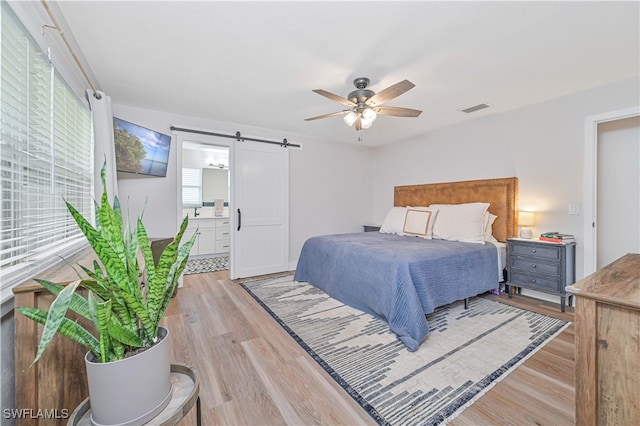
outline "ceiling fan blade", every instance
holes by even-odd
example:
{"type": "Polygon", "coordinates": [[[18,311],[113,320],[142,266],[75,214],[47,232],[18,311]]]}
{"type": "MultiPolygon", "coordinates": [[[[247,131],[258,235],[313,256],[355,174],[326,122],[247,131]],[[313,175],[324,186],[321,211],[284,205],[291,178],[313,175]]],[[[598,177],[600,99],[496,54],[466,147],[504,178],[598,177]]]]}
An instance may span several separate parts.
{"type": "Polygon", "coordinates": [[[325,97],[332,100],[340,103],[347,106],[351,107],[355,107],[357,105],[352,102],[342,97],[329,92],[322,89],[314,89],[312,91],[325,97]]]}
{"type": "Polygon", "coordinates": [[[362,128],[362,124],[360,115],[357,116],[355,123],[355,129],[356,131],[360,131],[362,128]]]}
{"type": "Polygon", "coordinates": [[[380,107],[376,107],[372,109],[378,114],[383,115],[401,117],[418,117],[423,111],[414,109],[407,108],[387,106],[380,107]]]}
{"type": "Polygon", "coordinates": [[[343,115],[349,112],[349,110],[343,110],[343,111],[325,114],[318,116],[307,118],[303,120],[305,121],[309,121],[326,118],[341,115],[343,115]]]}
{"type": "Polygon", "coordinates": [[[370,98],[364,103],[369,106],[374,107],[382,104],[389,101],[406,92],[416,86],[408,80],[403,80],[379,92],[370,98]]]}

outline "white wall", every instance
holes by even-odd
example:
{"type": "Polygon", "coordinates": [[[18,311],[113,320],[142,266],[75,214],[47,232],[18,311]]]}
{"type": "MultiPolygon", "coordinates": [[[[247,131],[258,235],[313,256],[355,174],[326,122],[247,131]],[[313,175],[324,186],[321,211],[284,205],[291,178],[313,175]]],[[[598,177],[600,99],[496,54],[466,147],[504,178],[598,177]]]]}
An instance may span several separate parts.
{"type": "MultiPolygon", "coordinates": [[[[292,149],[290,156],[290,263],[294,268],[302,246],[309,236],[330,233],[356,232],[362,230],[362,224],[370,221],[372,208],[372,170],[371,149],[360,146],[317,140],[307,136],[286,134],[272,129],[251,128],[231,123],[225,123],[121,105],[113,103],[112,108],[115,116],[165,134],[171,134],[170,126],[197,128],[217,133],[234,134],[239,130],[243,136],[274,140],[286,139],[292,143],[302,143],[303,150],[292,149]]],[[[151,178],[119,179],[118,184],[119,197],[124,208],[128,208],[130,220],[134,221],[148,200],[144,215],[144,222],[150,237],[162,237],[174,235],[177,229],[177,186],[176,141],[173,137],[166,178],[151,178]]]]}
{"type": "MultiPolygon", "coordinates": [[[[340,143],[311,142],[305,143],[303,151],[290,151],[290,259],[296,262],[305,239],[311,236],[336,233],[359,232],[363,230],[363,225],[370,222],[371,218],[373,191],[371,149],[356,145],[340,143]]],[[[294,262],[291,269],[296,268],[294,262]]]]}
{"type": "Polygon", "coordinates": [[[514,110],[434,131],[422,137],[377,148],[373,151],[373,220],[380,223],[393,203],[393,186],[401,185],[515,176],[519,177],[519,206],[524,209],[538,210],[534,232],[559,231],[576,235],[578,245],[576,270],[578,278],[583,278],[583,252],[581,246],[584,216],[582,210],[585,137],[585,117],[639,105],[640,84],[637,77],[620,82],[514,110]],[[580,202],[580,215],[568,215],[569,202],[580,202]]]}

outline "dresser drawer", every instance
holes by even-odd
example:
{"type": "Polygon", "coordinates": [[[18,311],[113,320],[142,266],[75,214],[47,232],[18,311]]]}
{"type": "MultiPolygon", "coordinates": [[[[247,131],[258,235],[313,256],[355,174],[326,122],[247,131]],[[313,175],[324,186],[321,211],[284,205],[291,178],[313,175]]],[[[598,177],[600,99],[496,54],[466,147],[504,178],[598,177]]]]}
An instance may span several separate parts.
{"type": "Polygon", "coordinates": [[[561,256],[561,248],[556,246],[547,246],[540,244],[531,245],[527,244],[513,244],[509,246],[511,250],[511,255],[534,256],[547,259],[560,260],[561,256]]]}
{"type": "Polygon", "coordinates": [[[524,272],[530,271],[530,273],[550,275],[556,277],[560,277],[562,272],[560,262],[539,262],[535,259],[531,257],[512,256],[511,265],[514,269],[518,269],[524,272]]]}
{"type": "Polygon", "coordinates": [[[551,292],[557,294],[565,294],[564,288],[560,288],[561,278],[557,278],[538,275],[532,275],[517,270],[510,273],[510,284],[517,286],[520,284],[529,288],[536,290],[551,292]]]}

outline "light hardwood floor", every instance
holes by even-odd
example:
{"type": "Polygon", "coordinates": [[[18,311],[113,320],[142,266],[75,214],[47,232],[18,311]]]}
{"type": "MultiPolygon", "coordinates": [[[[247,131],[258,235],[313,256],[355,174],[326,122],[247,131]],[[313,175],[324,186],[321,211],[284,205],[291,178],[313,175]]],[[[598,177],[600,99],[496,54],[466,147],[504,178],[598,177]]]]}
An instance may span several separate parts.
{"type": "MultiPolygon", "coordinates": [[[[308,355],[238,283],[229,279],[227,271],[184,276],[184,285],[171,303],[163,324],[169,327],[172,344],[172,360],[195,367],[199,376],[203,425],[376,425],[375,421],[308,355]]],[[[574,396],[574,329],[572,324],[450,423],[454,425],[573,425],[575,421],[574,396]]],[[[519,296],[510,299],[500,295],[500,301],[573,321],[573,308],[567,308],[567,313],[560,313],[559,305],[519,296]]],[[[195,407],[179,425],[195,425],[195,407]]]]}

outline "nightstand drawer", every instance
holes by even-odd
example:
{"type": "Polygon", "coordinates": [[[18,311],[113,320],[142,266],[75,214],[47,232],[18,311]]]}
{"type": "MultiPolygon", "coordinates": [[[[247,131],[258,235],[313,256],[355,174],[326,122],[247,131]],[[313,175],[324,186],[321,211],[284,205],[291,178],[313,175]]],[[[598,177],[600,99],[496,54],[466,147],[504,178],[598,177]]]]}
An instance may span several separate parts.
{"type": "Polygon", "coordinates": [[[532,257],[525,257],[513,256],[511,264],[514,269],[518,269],[524,272],[529,271],[532,273],[543,274],[560,277],[562,272],[560,263],[551,263],[537,262],[536,259],[532,259],[532,257]]]}
{"type": "Polygon", "coordinates": [[[524,285],[528,288],[551,292],[564,294],[565,293],[564,289],[560,289],[560,278],[556,278],[537,275],[531,275],[518,271],[513,271],[511,274],[509,284],[517,286],[520,284],[524,285]]]}
{"type": "Polygon", "coordinates": [[[547,259],[560,260],[561,256],[561,251],[560,247],[550,245],[546,246],[542,244],[514,244],[510,246],[512,252],[510,254],[514,255],[529,256],[534,256],[543,258],[547,259]]]}

